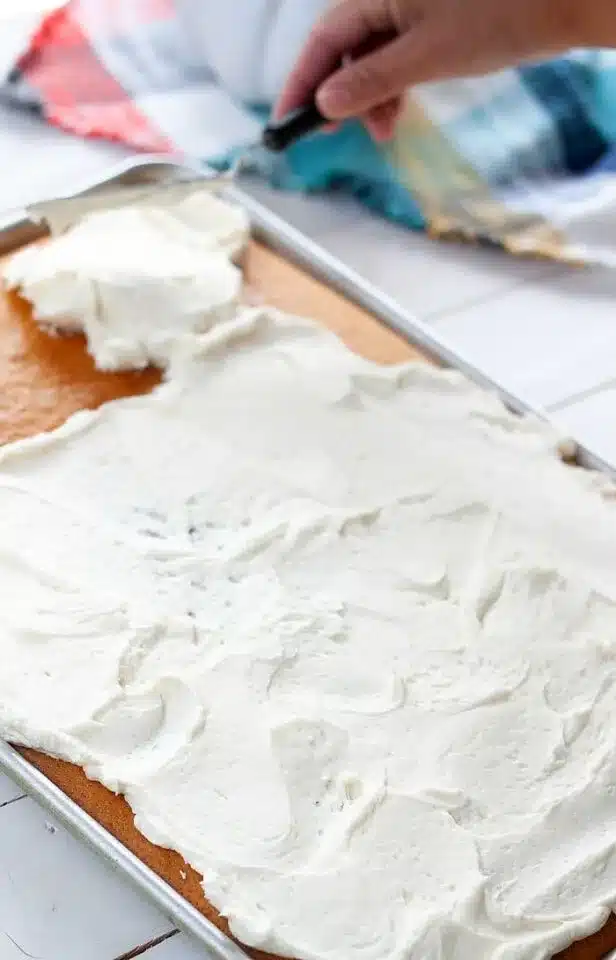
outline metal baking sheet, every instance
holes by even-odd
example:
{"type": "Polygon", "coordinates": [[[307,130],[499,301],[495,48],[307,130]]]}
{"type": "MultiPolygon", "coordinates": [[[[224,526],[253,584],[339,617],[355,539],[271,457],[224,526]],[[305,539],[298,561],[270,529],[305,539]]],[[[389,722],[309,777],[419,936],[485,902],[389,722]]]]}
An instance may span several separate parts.
{"type": "Polygon", "coordinates": [[[9,745],[0,740],[0,768],[16,781],[24,790],[44,807],[75,836],[84,842],[107,861],[113,868],[119,871],[154,903],[183,931],[192,936],[207,948],[211,956],[221,960],[248,960],[247,954],[203,915],[112,835],[9,745]]]}
{"type": "MultiPolygon", "coordinates": [[[[384,293],[273,213],[238,186],[225,188],[225,196],[243,206],[248,212],[255,237],[371,313],[438,364],[458,370],[482,387],[498,394],[507,406],[516,413],[544,416],[470,364],[424,324],[412,316],[384,293]]],[[[127,877],[167,914],[178,927],[193,936],[220,960],[246,960],[247,954],[171,887],[9,745],[0,741],[0,767],[44,806],[73,833],[84,841],[127,877]]],[[[0,256],[44,235],[44,228],[31,222],[24,211],[0,220],[0,256]]],[[[109,171],[109,179],[121,173],[132,183],[149,182],[159,176],[182,170],[173,162],[142,160],[130,160],[109,171]]],[[[616,471],[592,452],[578,445],[576,462],[587,468],[601,471],[616,480],[616,471]]],[[[105,186],[106,179],[85,185],[80,192],[105,186]]]]}

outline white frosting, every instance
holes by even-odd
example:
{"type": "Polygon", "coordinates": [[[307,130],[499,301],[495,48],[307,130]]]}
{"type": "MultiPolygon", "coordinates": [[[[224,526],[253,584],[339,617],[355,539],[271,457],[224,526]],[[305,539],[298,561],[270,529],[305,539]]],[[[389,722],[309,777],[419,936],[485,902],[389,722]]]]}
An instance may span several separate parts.
{"type": "Polygon", "coordinates": [[[42,324],[60,332],[84,331],[97,366],[107,370],[140,368],[152,363],[164,368],[170,363],[174,349],[193,349],[198,337],[215,323],[231,318],[237,307],[241,286],[241,273],[228,259],[240,253],[249,232],[245,213],[205,191],[187,197],[172,206],[166,205],[163,191],[158,207],[150,197],[145,203],[115,209],[90,212],[73,227],[40,246],[26,248],[13,257],[3,271],[8,287],[17,288],[32,303],[35,317],[42,324]]]}
{"type": "MultiPolygon", "coordinates": [[[[165,385],[147,397],[118,401],[73,418],[58,431],[5,447],[0,453],[0,659],[0,729],[5,737],[74,761],[129,800],[140,829],[155,842],[176,849],[204,876],[204,891],[243,942],[306,960],[538,960],[599,926],[616,900],[616,511],[598,477],[562,465],[554,439],[540,423],[513,417],[493,398],[455,374],[417,365],[384,369],[351,355],[333,337],[309,324],[264,311],[240,311],[201,336],[197,352],[176,354],[165,385]]],[[[126,257],[152,220],[114,213],[107,238],[126,225],[126,257]]],[[[144,318],[114,311],[109,321],[124,343],[144,318]]],[[[17,259],[32,291],[43,253],[17,259]]],[[[66,269],[88,251],[72,241],[86,223],[67,236],[66,269]]],[[[172,330],[184,329],[180,296],[167,319],[172,330]]],[[[100,277],[93,254],[87,261],[88,276],[100,277]]],[[[76,308],[73,320],[92,331],[76,308]]],[[[173,275],[161,254],[161,274],[173,275]]]]}
{"type": "Polygon", "coordinates": [[[127,795],[141,830],[154,841],[175,848],[204,876],[205,891],[244,942],[300,958],[462,960],[540,957],[599,925],[616,890],[616,697],[616,514],[593,477],[562,465],[543,427],[507,414],[498,402],[457,376],[418,365],[385,370],[356,358],[317,328],[255,310],[213,330],[194,359],[151,396],[111,403],[51,434],[5,448],[0,463],[0,510],[2,517],[0,722],[4,735],[85,765],[88,773],[127,795]]]}

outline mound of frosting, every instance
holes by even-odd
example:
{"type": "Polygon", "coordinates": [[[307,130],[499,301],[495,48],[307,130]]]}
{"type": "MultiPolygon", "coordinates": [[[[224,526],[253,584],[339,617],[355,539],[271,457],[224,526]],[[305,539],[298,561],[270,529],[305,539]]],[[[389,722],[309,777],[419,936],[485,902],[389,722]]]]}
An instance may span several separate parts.
{"type": "Polygon", "coordinates": [[[166,369],[176,349],[193,349],[198,338],[214,324],[231,318],[237,308],[241,287],[241,272],[230,261],[242,248],[248,236],[248,221],[244,211],[221,200],[206,191],[189,195],[171,205],[164,203],[164,190],[160,202],[150,201],[89,213],[42,245],[28,247],[14,255],[3,270],[6,285],[18,289],[31,304],[37,322],[61,333],[83,331],[97,366],[105,370],[141,368],[151,363],[166,369]]]}
{"type": "Polygon", "coordinates": [[[0,728],[4,736],[79,763],[94,777],[127,795],[140,829],[155,842],[177,849],[204,877],[204,890],[241,940],[276,953],[312,960],[536,960],[598,927],[616,893],[616,512],[595,477],[561,464],[554,439],[540,424],[508,414],[498,401],[454,373],[413,365],[384,369],[351,355],[333,337],[310,325],[265,310],[240,312],[202,336],[198,354],[175,360],[168,382],[148,397],[118,401],[72,419],[56,432],[5,447],[0,454],[0,583],[0,728]]]}

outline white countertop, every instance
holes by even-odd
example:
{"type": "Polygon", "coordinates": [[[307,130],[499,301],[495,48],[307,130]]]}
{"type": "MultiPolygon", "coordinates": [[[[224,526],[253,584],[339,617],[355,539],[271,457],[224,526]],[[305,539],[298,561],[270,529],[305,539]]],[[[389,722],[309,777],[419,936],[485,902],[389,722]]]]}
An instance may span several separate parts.
{"type": "MultiPolygon", "coordinates": [[[[572,271],[553,265],[514,261],[497,252],[439,244],[388,225],[348,202],[275,195],[261,187],[259,196],[292,222],[441,333],[466,358],[526,400],[543,407],[568,430],[610,462],[616,464],[616,275],[590,271],[572,271]]],[[[0,773],[0,960],[133,960],[195,960],[206,955],[101,860],[72,837],[0,773]]],[[[53,5],[40,0],[3,0],[1,16],[53,5]]],[[[0,167],[6,172],[10,160],[4,155],[0,167]]],[[[38,177],[44,176],[37,161],[38,177]]]]}

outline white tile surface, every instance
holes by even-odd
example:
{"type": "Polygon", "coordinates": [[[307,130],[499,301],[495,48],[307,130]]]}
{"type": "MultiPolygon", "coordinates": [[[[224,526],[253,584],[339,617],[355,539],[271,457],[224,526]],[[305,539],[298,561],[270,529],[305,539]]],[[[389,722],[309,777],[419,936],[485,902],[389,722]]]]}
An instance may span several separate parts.
{"type": "MultiPolygon", "coordinates": [[[[0,808],[0,930],[21,947],[21,955],[50,960],[112,960],[135,946],[169,930],[172,924],[128,887],[109,867],[73,838],[29,798],[0,808]]],[[[4,960],[4,943],[0,937],[0,959],[4,960]]]]}
{"type": "Polygon", "coordinates": [[[453,310],[493,298],[518,285],[536,279],[553,277],[562,273],[562,266],[509,258],[499,251],[458,244],[440,243],[427,237],[391,224],[364,211],[359,211],[351,233],[345,228],[324,232],[322,243],[331,253],[342,258],[363,276],[396,300],[411,313],[425,320],[432,320],[453,310]]]}
{"type": "MultiPolygon", "coordinates": [[[[210,955],[206,949],[194,941],[183,934],[179,933],[169,939],[147,951],[143,955],[144,960],[206,960],[210,955]]],[[[2,955],[0,952],[0,959],[2,955]]]]}
{"type": "Polygon", "coordinates": [[[0,931],[0,960],[25,960],[28,955],[23,950],[19,943],[11,938],[10,934],[4,931],[0,931]]]}
{"type": "Polygon", "coordinates": [[[612,465],[616,466],[616,386],[600,392],[566,408],[558,411],[553,415],[553,419],[578,440],[612,465]]]}
{"type": "Polygon", "coordinates": [[[588,389],[616,375],[616,273],[589,271],[572,272],[542,283],[521,286],[494,300],[440,318],[434,326],[452,347],[495,379],[533,404],[549,406],[588,389]]]}
{"type": "MultiPolygon", "coordinates": [[[[0,772],[0,808],[5,804],[10,802],[23,795],[23,790],[19,787],[8,777],[4,774],[0,772]]],[[[3,956],[0,952],[0,958],[3,956]]]]}
{"type": "Polygon", "coordinates": [[[354,235],[356,226],[362,215],[361,209],[353,198],[342,195],[308,195],[276,190],[264,182],[250,178],[241,178],[239,182],[240,187],[299,230],[314,238],[319,238],[341,230],[346,231],[347,238],[354,235]]]}

